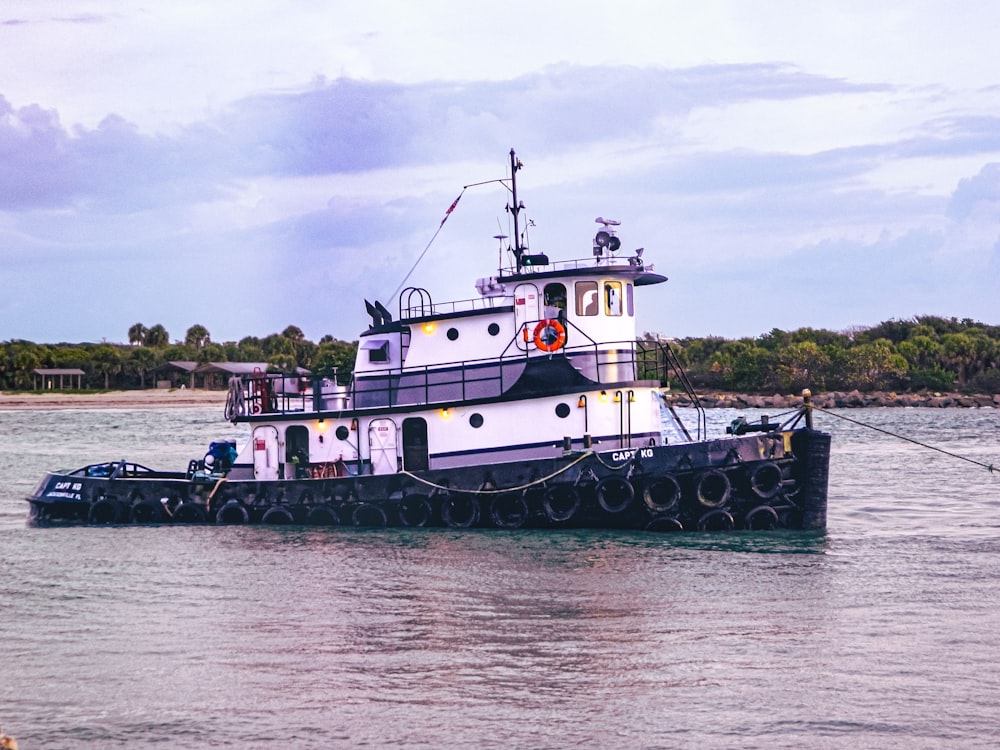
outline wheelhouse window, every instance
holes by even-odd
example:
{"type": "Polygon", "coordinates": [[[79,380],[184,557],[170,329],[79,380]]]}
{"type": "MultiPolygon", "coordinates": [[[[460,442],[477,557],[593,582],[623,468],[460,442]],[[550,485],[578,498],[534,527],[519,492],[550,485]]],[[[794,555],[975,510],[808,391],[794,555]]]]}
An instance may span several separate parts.
{"type": "Polygon", "coordinates": [[[389,362],[389,340],[370,340],[362,343],[361,348],[368,351],[369,362],[376,363],[389,362]]]}
{"type": "Polygon", "coordinates": [[[605,314],[609,316],[621,316],[623,311],[622,304],[622,283],[619,281],[604,281],[605,314]]]}
{"type": "Polygon", "coordinates": [[[599,314],[598,286],[596,281],[578,281],[575,285],[576,316],[595,316],[599,314]]]}
{"type": "Polygon", "coordinates": [[[561,283],[548,283],[543,290],[543,299],[545,314],[545,318],[552,318],[565,319],[565,315],[567,304],[567,293],[566,286],[561,283]]]}
{"type": "Polygon", "coordinates": [[[625,292],[626,290],[626,312],[629,317],[634,317],[634,310],[633,287],[632,283],[626,283],[625,292]]]}

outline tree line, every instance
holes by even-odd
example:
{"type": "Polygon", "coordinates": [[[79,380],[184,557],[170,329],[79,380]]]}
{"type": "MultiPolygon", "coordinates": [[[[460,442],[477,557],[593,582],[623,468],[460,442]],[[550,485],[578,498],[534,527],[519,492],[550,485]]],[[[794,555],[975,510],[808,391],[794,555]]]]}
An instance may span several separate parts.
{"type": "Polygon", "coordinates": [[[909,319],[884,321],[873,327],[837,332],[809,327],[787,332],[776,328],[760,337],[732,340],[716,337],[679,339],[671,344],[696,388],[756,394],[795,393],[806,387],[816,392],[835,391],[953,391],[975,393],[1000,393],[1000,328],[971,320],[925,315],[909,319]]]}
{"type": "Polygon", "coordinates": [[[85,374],[82,381],[84,389],[130,389],[147,387],[156,368],[171,361],[218,362],[266,362],[270,371],[291,372],[300,366],[319,376],[330,377],[336,372],[342,378],[353,369],[357,343],[338,340],[329,335],[314,343],[306,339],[300,328],[291,324],[282,331],[262,338],[247,336],[237,342],[214,343],[207,328],[199,324],[189,327],[183,340],[171,343],[168,331],[161,324],[148,327],[138,323],[128,329],[128,344],[98,343],[60,344],[42,344],[21,340],[0,343],[0,390],[31,390],[34,381],[32,371],[36,369],[82,369],[85,374]]]}
{"type": "MultiPolygon", "coordinates": [[[[839,332],[809,328],[787,331],[776,328],[762,336],[734,340],[717,337],[691,337],[669,341],[696,388],[757,394],[794,393],[808,386],[813,392],[859,390],[1000,392],[1000,328],[967,319],[919,316],[911,319],[886,321],[872,327],[839,332]]],[[[173,342],[163,325],[148,327],[138,323],[128,328],[128,344],[38,344],[20,339],[0,343],[0,390],[27,390],[33,387],[32,369],[78,368],[84,371],[84,389],[124,389],[148,387],[153,370],[169,361],[224,362],[265,362],[272,371],[290,372],[299,366],[325,378],[337,373],[342,382],[352,371],[358,344],[324,336],[317,344],[306,339],[299,327],[293,325],[263,338],[248,336],[237,342],[215,343],[203,325],[190,326],[183,340],[173,342]]],[[[658,334],[645,333],[641,338],[649,341],[664,340],[658,334]]]]}

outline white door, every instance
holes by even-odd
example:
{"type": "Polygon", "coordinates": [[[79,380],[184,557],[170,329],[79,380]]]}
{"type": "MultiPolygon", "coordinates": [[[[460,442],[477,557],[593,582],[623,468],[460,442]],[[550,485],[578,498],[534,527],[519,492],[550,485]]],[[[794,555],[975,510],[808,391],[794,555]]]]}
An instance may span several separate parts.
{"type": "Polygon", "coordinates": [[[279,451],[278,430],[272,426],[262,426],[254,429],[252,436],[253,448],[254,476],[259,481],[279,479],[279,451]]]}
{"type": "Polygon", "coordinates": [[[369,427],[369,439],[370,457],[373,474],[388,474],[398,472],[397,428],[393,420],[386,418],[372,420],[369,427]]]}
{"type": "Polygon", "coordinates": [[[516,339],[520,349],[527,350],[532,339],[534,327],[540,316],[539,297],[538,291],[534,284],[527,283],[517,284],[514,290],[514,306],[516,339]],[[527,340],[523,334],[527,325],[527,340]]]}

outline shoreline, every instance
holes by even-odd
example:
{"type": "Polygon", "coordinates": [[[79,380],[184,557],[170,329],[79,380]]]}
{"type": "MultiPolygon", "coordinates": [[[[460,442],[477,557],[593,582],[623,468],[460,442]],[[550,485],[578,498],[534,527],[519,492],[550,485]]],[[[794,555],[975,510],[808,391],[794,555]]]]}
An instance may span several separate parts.
{"type": "MultiPolygon", "coordinates": [[[[228,391],[197,389],[150,389],[87,393],[35,392],[0,392],[0,410],[119,409],[168,408],[217,405],[221,410],[225,405],[228,391]]],[[[813,405],[822,408],[909,407],[944,408],[1000,408],[1000,394],[916,393],[875,392],[863,393],[855,390],[850,392],[828,392],[813,394],[813,405]]],[[[802,395],[755,395],[724,392],[699,393],[698,401],[703,408],[766,409],[792,409],[802,405],[802,395]]],[[[693,402],[682,393],[663,391],[664,401],[674,406],[683,407],[693,406],[693,402]]]]}
{"type": "Polygon", "coordinates": [[[217,405],[221,410],[225,405],[228,392],[224,390],[184,389],[150,389],[141,390],[105,391],[93,393],[61,393],[56,391],[38,392],[0,392],[0,410],[29,410],[92,409],[134,409],[217,405]]]}
{"type": "MultiPolygon", "coordinates": [[[[888,391],[862,392],[855,390],[848,392],[829,392],[813,393],[812,404],[820,409],[877,407],[902,408],[909,407],[932,408],[1000,408],[1000,394],[968,394],[933,392],[899,393],[888,391]]],[[[803,404],[803,395],[753,395],[722,392],[698,394],[698,402],[704,408],[760,408],[795,409],[803,404]]],[[[664,401],[670,405],[679,407],[694,406],[693,401],[684,394],[675,392],[664,392],[664,401]]]]}

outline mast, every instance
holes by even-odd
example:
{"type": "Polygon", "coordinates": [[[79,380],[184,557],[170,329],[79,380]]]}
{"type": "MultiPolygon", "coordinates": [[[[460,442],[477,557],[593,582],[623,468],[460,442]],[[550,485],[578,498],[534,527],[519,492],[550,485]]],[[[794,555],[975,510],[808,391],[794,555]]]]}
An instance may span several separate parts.
{"type": "Polygon", "coordinates": [[[507,206],[508,211],[512,214],[513,219],[514,237],[514,249],[517,271],[521,271],[522,261],[522,255],[526,249],[522,245],[518,219],[520,211],[524,208],[523,204],[519,202],[517,197],[516,176],[516,172],[522,167],[522,163],[516,157],[515,150],[512,148],[510,152],[511,168],[511,177],[512,205],[507,206]]]}

